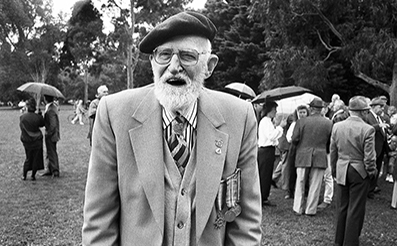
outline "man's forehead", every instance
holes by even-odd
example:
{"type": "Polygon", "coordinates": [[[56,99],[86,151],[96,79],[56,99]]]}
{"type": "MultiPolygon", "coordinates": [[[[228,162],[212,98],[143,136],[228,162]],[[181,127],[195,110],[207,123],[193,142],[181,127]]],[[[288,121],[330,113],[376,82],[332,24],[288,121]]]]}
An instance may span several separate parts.
{"type": "Polygon", "coordinates": [[[185,35],[181,36],[177,36],[158,46],[158,48],[166,47],[169,48],[179,48],[181,47],[193,49],[194,48],[203,48],[210,47],[210,42],[208,39],[198,36],[188,35],[185,35]]]}

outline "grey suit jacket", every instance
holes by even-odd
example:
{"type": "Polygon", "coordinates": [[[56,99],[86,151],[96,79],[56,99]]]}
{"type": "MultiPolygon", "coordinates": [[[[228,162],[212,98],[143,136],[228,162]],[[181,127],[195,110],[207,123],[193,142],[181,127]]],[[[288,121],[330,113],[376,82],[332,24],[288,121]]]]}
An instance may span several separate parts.
{"type": "Polygon", "coordinates": [[[328,147],[331,134],[332,126],[332,121],[327,118],[322,116],[318,114],[319,115],[314,115],[301,119],[297,121],[295,126],[292,138],[292,143],[296,145],[295,167],[311,167],[327,169],[327,147],[328,147]]]}
{"type": "MultiPolygon", "coordinates": [[[[93,131],[93,141],[88,173],[84,208],[83,245],[156,245],[161,246],[164,235],[164,201],[164,170],[163,137],[161,107],[156,99],[151,85],[143,88],[128,90],[102,98],[99,105],[93,131]]],[[[196,183],[196,241],[190,245],[260,245],[261,235],[261,202],[257,163],[256,122],[252,106],[248,103],[226,94],[205,89],[201,93],[198,100],[196,183]],[[241,213],[234,222],[228,223],[220,229],[216,229],[214,225],[216,212],[215,201],[221,179],[231,175],[237,168],[241,168],[241,213]],[[220,154],[215,144],[218,140],[223,140],[220,154]]]]}
{"type": "Polygon", "coordinates": [[[332,173],[333,177],[335,177],[338,184],[345,185],[348,165],[351,165],[361,176],[364,180],[369,174],[374,175],[376,171],[376,166],[375,162],[376,158],[375,149],[375,129],[366,123],[359,117],[349,117],[347,120],[336,123],[333,127],[331,138],[330,154],[332,173]]]}

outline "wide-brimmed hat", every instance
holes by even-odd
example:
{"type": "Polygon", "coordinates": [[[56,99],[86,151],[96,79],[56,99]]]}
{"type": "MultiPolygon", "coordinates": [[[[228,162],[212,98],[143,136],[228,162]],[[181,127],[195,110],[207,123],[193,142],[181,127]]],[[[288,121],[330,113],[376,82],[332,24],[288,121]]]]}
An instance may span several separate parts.
{"type": "Polygon", "coordinates": [[[324,104],[323,100],[318,98],[314,98],[310,103],[309,105],[310,107],[319,108],[323,108],[325,104],[324,104]]]}
{"type": "Polygon", "coordinates": [[[372,99],[370,103],[370,106],[382,105],[383,106],[386,104],[384,100],[379,97],[376,97],[372,99]]]}
{"type": "Polygon", "coordinates": [[[139,45],[139,50],[144,53],[152,53],[155,48],[173,38],[177,36],[186,35],[191,35],[200,36],[206,38],[212,42],[215,36],[217,30],[215,26],[210,19],[203,15],[199,13],[190,11],[182,12],[177,14],[170,17],[163,22],[158,25],[143,38],[139,45]]]}
{"type": "Polygon", "coordinates": [[[349,110],[354,111],[360,111],[369,110],[370,108],[370,107],[367,102],[366,98],[362,96],[354,96],[356,97],[352,97],[349,101],[349,110]]]}

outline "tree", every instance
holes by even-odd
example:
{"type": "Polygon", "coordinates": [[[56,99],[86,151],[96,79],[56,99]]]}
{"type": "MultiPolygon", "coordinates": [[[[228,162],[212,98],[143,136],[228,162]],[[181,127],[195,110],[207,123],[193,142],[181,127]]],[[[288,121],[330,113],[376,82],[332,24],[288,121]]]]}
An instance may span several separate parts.
{"type": "MultiPolygon", "coordinates": [[[[130,0],[128,6],[123,5],[121,0],[108,0],[108,4],[103,6],[103,9],[109,11],[113,14],[112,21],[115,28],[113,33],[109,35],[112,39],[114,50],[117,51],[118,56],[123,62],[127,76],[127,88],[133,88],[151,81],[142,81],[134,82],[134,77],[136,78],[137,73],[133,74],[135,70],[139,65],[141,74],[147,74],[147,67],[145,72],[138,63],[146,63],[148,62],[139,58],[139,51],[137,47],[141,38],[147,34],[147,27],[149,26],[153,27],[160,21],[176,13],[181,11],[183,6],[192,1],[193,0],[170,0],[166,1],[156,0],[147,1],[141,0],[130,0]]],[[[142,56],[145,58],[148,56],[142,56]]]]}
{"type": "Polygon", "coordinates": [[[88,101],[89,74],[90,70],[97,61],[103,51],[103,47],[101,45],[101,39],[105,38],[102,31],[103,25],[99,11],[95,8],[90,0],[81,0],[83,1],[76,2],[73,8],[72,15],[69,21],[69,26],[63,48],[62,49],[61,59],[60,63],[63,68],[69,67],[72,72],[75,68],[78,74],[80,71],[84,77],[84,102],[88,101]]]}
{"type": "Polygon", "coordinates": [[[236,81],[245,83],[258,92],[258,86],[263,74],[262,64],[267,59],[264,34],[265,26],[261,23],[249,18],[249,7],[251,4],[251,0],[232,0],[227,2],[220,0],[213,0],[206,3],[204,12],[216,25],[218,30],[217,35],[214,41],[213,50],[219,57],[219,63],[210,81],[205,84],[209,87],[220,90],[226,85],[232,82],[236,81]]]}
{"type": "Polygon", "coordinates": [[[329,93],[342,92],[346,98],[361,93],[368,96],[375,96],[383,91],[389,93],[392,105],[396,103],[395,84],[393,74],[395,51],[396,2],[384,0],[377,1],[373,0],[364,1],[360,0],[317,0],[263,1],[255,0],[250,10],[253,19],[266,23],[266,44],[270,50],[268,54],[271,59],[264,64],[265,75],[261,83],[263,88],[272,87],[275,79],[276,85],[285,84],[292,84],[303,85],[314,90],[318,94],[330,97],[329,93]]]}
{"type": "Polygon", "coordinates": [[[1,100],[7,100],[16,101],[25,95],[15,92],[17,87],[25,82],[32,81],[56,84],[56,77],[59,70],[56,63],[57,51],[56,45],[61,40],[62,34],[59,23],[55,23],[52,17],[51,11],[51,6],[49,1],[35,0],[22,1],[16,0],[5,0],[0,3],[0,85],[2,93],[1,100]]]}

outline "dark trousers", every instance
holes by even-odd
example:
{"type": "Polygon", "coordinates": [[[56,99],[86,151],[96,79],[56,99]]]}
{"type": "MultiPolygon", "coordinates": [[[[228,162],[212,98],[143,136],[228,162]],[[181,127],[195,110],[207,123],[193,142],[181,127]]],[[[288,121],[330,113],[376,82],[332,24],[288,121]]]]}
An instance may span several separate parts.
{"type": "Polygon", "coordinates": [[[269,200],[268,199],[270,192],[272,177],[275,159],[275,147],[273,146],[269,146],[267,147],[259,147],[258,152],[258,164],[259,166],[260,184],[262,198],[262,202],[263,201],[269,200]]]}
{"type": "Polygon", "coordinates": [[[291,143],[287,158],[288,177],[288,191],[290,196],[294,196],[295,188],[296,184],[297,172],[296,174],[295,160],[296,146],[292,144],[291,143]]]}
{"type": "Polygon", "coordinates": [[[376,162],[377,174],[375,178],[371,180],[370,184],[369,193],[373,193],[375,189],[378,185],[378,180],[380,173],[382,165],[384,158],[385,152],[383,149],[381,153],[376,159],[376,162]]]}
{"type": "Polygon", "coordinates": [[[27,173],[30,170],[32,170],[32,174],[31,177],[35,177],[37,170],[42,170],[44,166],[43,157],[43,148],[39,148],[33,149],[25,148],[26,159],[25,160],[23,167],[23,175],[26,179],[27,173]]]}
{"type": "Polygon", "coordinates": [[[58,173],[59,175],[59,164],[57,150],[57,146],[56,148],[57,142],[56,142],[51,141],[49,138],[46,138],[45,141],[47,152],[46,160],[48,165],[49,172],[52,173],[58,173]]]}
{"type": "Polygon", "coordinates": [[[354,168],[349,165],[347,172],[346,183],[345,185],[336,184],[336,199],[337,203],[336,218],[336,224],[335,245],[342,246],[359,246],[359,237],[364,223],[366,199],[370,182],[369,178],[363,179],[354,168]]]}

